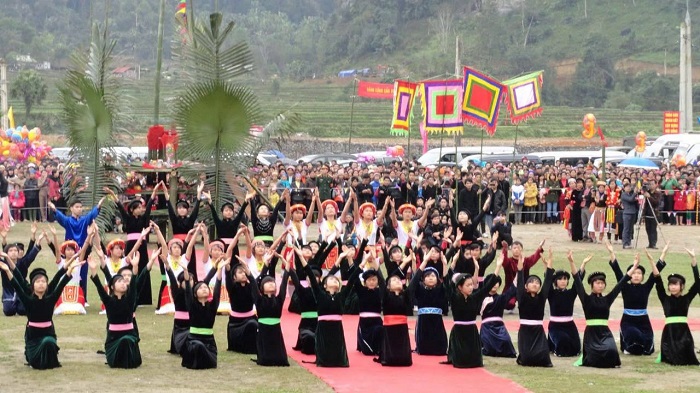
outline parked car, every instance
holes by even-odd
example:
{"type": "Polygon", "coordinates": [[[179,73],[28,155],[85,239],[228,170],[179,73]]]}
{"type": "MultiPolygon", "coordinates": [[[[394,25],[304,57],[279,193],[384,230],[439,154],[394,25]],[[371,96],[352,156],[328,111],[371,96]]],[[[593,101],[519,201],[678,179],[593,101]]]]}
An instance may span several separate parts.
{"type": "Polygon", "coordinates": [[[357,157],[351,154],[343,153],[326,153],[322,154],[309,155],[298,158],[297,162],[310,163],[329,163],[334,161],[340,165],[348,165],[352,163],[357,161],[357,157]]]}
{"type": "Polygon", "coordinates": [[[474,165],[479,165],[480,162],[489,163],[494,163],[499,162],[505,165],[508,165],[514,162],[522,162],[524,159],[535,164],[541,164],[542,162],[539,156],[534,155],[512,154],[500,154],[486,155],[477,154],[468,156],[461,161],[458,165],[463,168],[471,164],[474,165]]]}
{"type": "Polygon", "coordinates": [[[420,164],[425,166],[432,165],[436,165],[440,162],[452,162],[454,165],[458,163],[468,156],[478,154],[488,155],[491,154],[512,154],[515,149],[511,146],[482,146],[461,146],[456,148],[453,146],[446,146],[441,149],[439,148],[432,149],[421,156],[418,160],[420,164]]]}

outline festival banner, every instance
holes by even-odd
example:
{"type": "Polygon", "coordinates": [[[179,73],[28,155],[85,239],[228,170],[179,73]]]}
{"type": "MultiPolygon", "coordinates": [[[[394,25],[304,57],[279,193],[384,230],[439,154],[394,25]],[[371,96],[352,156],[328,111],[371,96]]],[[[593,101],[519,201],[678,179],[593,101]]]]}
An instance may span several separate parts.
{"type": "Polygon", "coordinates": [[[460,111],[462,104],[463,89],[462,80],[455,80],[431,81],[422,82],[420,86],[421,107],[423,112],[424,118],[423,122],[424,128],[428,133],[438,133],[443,132],[449,134],[457,133],[462,134],[464,129],[460,111]]]}
{"type": "Polygon", "coordinates": [[[392,84],[368,82],[360,80],[358,84],[357,91],[357,95],[361,97],[377,99],[392,99],[394,96],[394,87],[392,84]]]}
{"type": "Polygon", "coordinates": [[[464,67],[464,73],[463,86],[464,92],[462,104],[462,117],[463,121],[474,126],[485,129],[490,136],[494,135],[496,130],[500,106],[505,88],[500,82],[488,76],[468,67],[464,67]]]}
{"type": "Polygon", "coordinates": [[[393,119],[392,117],[391,134],[406,135],[409,129],[410,119],[411,112],[415,96],[417,85],[416,83],[411,83],[406,81],[396,80],[394,86],[393,119]]]}
{"type": "Polygon", "coordinates": [[[541,89],[543,81],[543,71],[539,71],[514,78],[503,82],[506,87],[506,94],[505,99],[506,101],[511,123],[515,125],[534,117],[540,116],[542,112],[541,97],[541,89]]]}
{"type": "Polygon", "coordinates": [[[679,111],[664,111],[663,114],[663,134],[679,134],[680,130],[680,126],[679,111]]]}

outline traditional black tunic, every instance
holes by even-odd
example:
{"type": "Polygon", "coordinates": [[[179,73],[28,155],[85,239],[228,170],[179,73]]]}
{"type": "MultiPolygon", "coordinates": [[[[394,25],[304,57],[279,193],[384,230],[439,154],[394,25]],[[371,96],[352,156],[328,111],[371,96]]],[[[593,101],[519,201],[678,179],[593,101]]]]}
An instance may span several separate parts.
{"type": "MultiPolygon", "coordinates": [[[[634,355],[650,355],[655,351],[654,344],[654,336],[653,331],[647,310],[649,295],[654,286],[655,282],[654,278],[650,276],[644,284],[633,284],[629,282],[622,287],[621,294],[623,299],[624,307],[623,313],[620,324],[620,347],[623,352],[634,355]]],[[[618,281],[622,279],[624,275],[616,259],[610,263],[618,281]]],[[[657,265],[658,270],[661,271],[665,266],[665,262],[658,260],[657,265]]]]}
{"type": "MultiPolygon", "coordinates": [[[[299,314],[300,312],[299,296],[298,298],[297,288],[302,288],[301,284],[302,280],[308,284],[306,271],[303,267],[299,258],[295,254],[295,268],[297,276],[300,281],[300,285],[297,287],[295,283],[295,290],[290,299],[288,310],[290,312],[299,314]]],[[[329,244],[323,240],[319,246],[319,250],[308,263],[309,266],[314,266],[320,269],[326,259],[332,250],[336,245],[335,243],[329,244]]],[[[315,279],[315,276],[311,275],[310,278],[315,279]]],[[[335,274],[334,272],[329,274],[335,274]]]]}
{"type": "MultiPolygon", "coordinates": [[[[152,207],[154,200],[149,198],[146,204],[145,211],[141,216],[136,217],[126,210],[121,203],[116,203],[122,218],[123,228],[127,235],[126,248],[123,255],[128,255],[137,242],[138,238],[141,236],[141,232],[150,225],[152,207]]],[[[149,261],[147,237],[141,244],[139,248],[139,271],[145,271],[145,280],[146,284],[138,295],[138,305],[152,305],[152,293],[150,276],[150,272],[146,267],[149,261]]]]}
{"type": "MultiPolygon", "coordinates": [[[[303,354],[312,355],[315,353],[315,338],[318,321],[317,303],[313,291],[310,287],[303,287],[295,271],[291,270],[290,275],[296,289],[295,294],[297,295],[298,303],[300,309],[301,317],[298,328],[298,336],[294,350],[302,352],[303,354]]],[[[317,278],[313,277],[314,281],[317,278]]]]}
{"type": "Polygon", "coordinates": [[[108,324],[108,328],[105,346],[105,351],[108,365],[113,368],[136,368],[140,366],[142,362],[141,356],[138,344],[139,341],[138,334],[134,328],[134,307],[137,297],[137,291],[136,286],[128,288],[126,293],[120,298],[106,293],[97,275],[94,275],[92,280],[103,303],[107,314],[108,324]]]}
{"type": "Polygon", "coordinates": [[[359,278],[361,269],[357,268],[349,279],[348,291],[354,290],[358,297],[359,312],[360,318],[357,330],[357,350],[361,352],[365,355],[377,355],[381,348],[383,322],[381,317],[382,305],[382,298],[384,294],[385,282],[380,271],[377,272],[379,285],[374,289],[369,289],[359,283],[359,278]]]}
{"type": "Polygon", "coordinates": [[[518,348],[519,354],[517,359],[517,363],[523,366],[540,367],[552,367],[547,339],[543,326],[544,309],[550,288],[551,289],[554,270],[549,267],[545,274],[544,282],[539,293],[533,296],[525,291],[525,280],[523,271],[519,270],[517,274],[518,285],[517,286],[517,300],[519,305],[520,325],[518,333],[518,348]]]}
{"type": "Polygon", "coordinates": [[[480,332],[480,336],[482,343],[482,353],[484,356],[516,358],[516,352],[509,334],[503,321],[503,315],[505,307],[509,300],[516,295],[516,286],[511,286],[502,293],[491,296],[487,294],[482,305],[481,318],[482,322],[480,332]]]}
{"type": "Polygon", "coordinates": [[[171,337],[171,344],[168,352],[172,354],[180,354],[180,353],[189,333],[190,322],[189,321],[189,315],[187,305],[185,298],[185,290],[180,287],[172,269],[167,269],[166,272],[170,279],[171,284],[171,292],[173,297],[173,301],[175,309],[175,314],[173,322],[173,327],[171,337]]]}
{"type": "Polygon", "coordinates": [[[385,366],[412,366],[412,353],[407,321],[407,316],[412,315],[412,300],[410,294],[404,285],[403,291],[397,294],[386,289],[383,296],[382,305],[384,317],[383,324],[384,322],[383,336],[381,341],[382,345],[379,354],[379,358],[374,360],[385,366]]]}
{"type": "Polygon", "coordinates": [[[257,291],[255,278],[251,275],[248,276],[249,283],[244,283],[234,282],[233,277],[234,272],[232,268],[230,274],[226,274],[226,285],[232,310],[230,314],[227,328],[228,350],[241,353],[250,354],[258,353],[256,344],[257,340],[258,324],[257,318],[253,311],[255,302],[254,293],[257,291]]]}
{"type": "MultiPolygon", "coordinates": [[[[280,200],[273,210],[268,219],[260,219],[257,215],[257,210],[258,206],[254,198],[251,203],[251,222],[255,241],[256,240],[262,240],[269,247],[274,241],[274,228],[278,220],[279,211],[285,203],[283,200],[280,200]]],[[[244,210],[243,205],[240,210],[244,210]]]]}
{"type": "MultiPolygon", "coordinates": [[[[581,204],[583,201],[583,191],[574,189],[571,194],[571,198],[570,202],[572,207],[570,213],[571,237],[572,241],[581,241],[584,237],[584,231],[582,227],[582,223],[581,216],[582,208],[581,204]]],[[[588,206],[585,207],[587,210],[588,206]]]]}
{"type": "Polygon", "coordinates": [[[33,295],[28,295],[25,290],[26,283],[20,275],[14,275],[20,271],[15,267],[13,274],[13,278],[10,282],[26,312],[28,322],[25,331],[25,359],[30,366],[35,369],[49,369],[61,367],[58,357],[59,348],[57,343],[54,325],[52,320],[54,307],[64,288],[71,278],[60,272],[54,277],[53,284],[47,288],[47,293],[40,299],[33,295]],[[55,280],[60,278],[60,280],[56,285],[55,280]]]}
{"type": "Polygon", "coordinates": [[[416,301],[418,309],[418,315],[415,332],[416,350],[418,354],[425,355],[444,356],[447,352],[447,337],[443,320],[443,315],[447,297],[445,287],[446,283],[442,285],[438,284],[433,288],[427,288],[422,284],[423,270],[417,269],[413,278],[409,286],[409,289],[416,301]]]}
{"type": "MultiPolygon", "coordinates": [[[[317,367],[349,367],[342,320],[333,320],[343,316],[343,305],[348,292],[345,286],[341,291],[335,294],[331,294],[321,287],[317,280],[311,279],[310,284],[317,301],[319,319],[317,324],[315,350],[317,367]]],[[[308,264],[305,269],[307,276],[313,277],[313,272],[308,264]]]]}
{"type": "Polygon", "coordinates": [[[247,206],[247,201],[242,205],[237,215],[232,219],[224,218],[220,218],[216,210],[209,199],[207,200],[216,229],[216,235],[225,242],[227,246],[233,239],[237,233],[247,206]]]}
{"type": "Polygon", "coordinates": [[[497,281],[496,277],[492,276],[470,295],[465,297],[456,286],[452,288],[451,301],[451,307],[454,320],[454,325],[449,337],[448,362],[456,368],[466,368],[483,367],[483,360],[481,350],[482,346],[478,329],[476,325],[476,319],[484,299],[497,281]]]}
{"type": "Polygon", "coordinates": [[[697,266],[693,266],[693,272],[695,281],[687,293],[678,297],[667,295],[661,276],[655,278],[658,296],[662,305],[666,319],[666,323],[663,330],[661,340],[661,352],[657,361],[667,363],[673,365],[700,365],[694,351],[694,340],[687,323],[687,318],[688,310],[693,299],[700,291],[700,273],[697,266]]]}
{"type": "Polygon", "coordinates": [[[287,282],[289,278],[289,274],[286,270],[283,275],[280,288],[276,296],[269,296],[255,292],[257,313],[259,326],[257,336],[257,364],[263,366],[289,366],[286,349],[280,323],[281,314],[286,296],[287,282]]]}
{"type": "Polygon", "coordinates": [[[554,288],[549,292],[548,298],[550,309],[550,320],[548,326],[548,338],[549,348],[551,352],[560,357],[569,357],[578,356],[581,351],[581,346],[580,337],[577,326],[573,320],[573,309],[577,294],[575,288],[571,288],[562,290],[554,288]],[[562,319],[572,319],[565,321],[556,321],[557,318],[562,319]]]}
{"type": "Polygon", "coordinates": [[[185,343],[181,350],[182,362],[182,366],[191,369],[208,369],[217,367],[217,347],[213,332],[213,328],[220,300],[221,286],[221,278],[217,277],[212,300],[208,301],[203,304],[196,299],[188,281],[186,281],[185,298],[189,313],[190,321],[190,330],[185,343]]]}
{"type": "Polygon", "coordinates": [[[583,366],[602,368],[613,368],[621,365],[619,354],[612,334],[607,324],[611,305],[619,294],[624,284],[630,279],[629,275],[625,275],[617,284],[608,295],[586,294],[579,274],[574,274],[574,285],[578,295],[582,303],[587,325],[584,331],[582,358],[575,364],[583,366]]]}

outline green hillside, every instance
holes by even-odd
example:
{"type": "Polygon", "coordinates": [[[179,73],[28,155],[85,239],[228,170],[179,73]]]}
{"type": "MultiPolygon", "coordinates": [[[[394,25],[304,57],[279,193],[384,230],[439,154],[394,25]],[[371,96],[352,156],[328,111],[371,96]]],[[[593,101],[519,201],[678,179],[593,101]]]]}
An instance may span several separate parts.
{"type": "MultiPolygon", "coordinates": [[[[304,119],[303,131],[315,136],[345,135],[350,128],[352,80],[336,78],[341,69],[365,68],[388,70],[368,77],[379,82],[408,77],[412,80],[444,76],[455,72],[454,38],[460,36],[460,62],[503,79],[534,70],[545,70],[543,94],[544,115],[519,128],[526,137],[578,136],[582,115],[593,111],[608,134],[627,135],[643,129],[652,134],[660,133],[661,111],[677,108],[678,82],[672,67],[678,63],[678,27],[685,13],[685,0],[243,0],[234,2],[219,1],[221,12],[237,23],[236,38],[249,42],[256,59],[256,69],[246,81],[260,96],[268,114],[293,107],[304,119]],[[670,68],[667,76],[649,70],[665,61],[670,68]],[[621,63],[632,64],[626,71],[620,70],[621,63]],[[279,90],[273,93],[273,84],[279,83],[279,90]]],[[[0,53],[14,68],[16,55],[29,55],[38,61],[50,61],[56,66],[66,66],[69,53],[87,43],[89,21],[103,22],[108,14],[111,37],[117,40],[117,66],[142,66],[141,81],[125,80],[135,108],[133,132],[145,131],[151,119],[158,1],[133,0],[4,0],[0,19],[0,53]]],[[[391,113],[390,101],[357,101],[352,112],[353,131],[359,136],[387,136],[391,113]]],[[[55,84],[61,72],[43,73],[49,84],[49,97],[33,110],[32,118],[17,121],[39,124],[48,132],[63,132],[55,84]]],[[[173,23],[166,24],[165,69],[169,79],[164,81],[162,100],[167,123],[169,99],[178,87],[177,63],[171,59],[170,42],[176,38],[173,23]]],[[[696,42],[700,39],[700,0],[691,0],[689,9],[698,26],[692,34],[696,42]]],[[[198,18],[213,10],[214,0],[191,0],[198,18]]],[[[501,122],[497,136],[512,136],[512,128],[501,122]]],[[[173,14],[178,0],[167,0],[168,21],[173,14]]],[[[23,113],[20,100],[11,99],[16,113],[23,113]]],[[[700,91],[696,93],[695,102],[700,104],[700,91]]]]}

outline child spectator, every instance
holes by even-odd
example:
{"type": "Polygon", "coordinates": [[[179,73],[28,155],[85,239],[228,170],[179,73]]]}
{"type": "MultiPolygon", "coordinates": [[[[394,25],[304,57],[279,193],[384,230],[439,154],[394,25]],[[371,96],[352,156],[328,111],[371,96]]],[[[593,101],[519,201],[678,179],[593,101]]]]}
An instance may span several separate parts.
{"type": "Polygon", "coordinates": [[[10,206],[12,210],[12,216],[15,221],[19,222],[21,219],[22,208],[23,209],[25,205],[25,196],[20,185],[15,184],[12,191],[10,192],[9,197],[10,206]]]}

